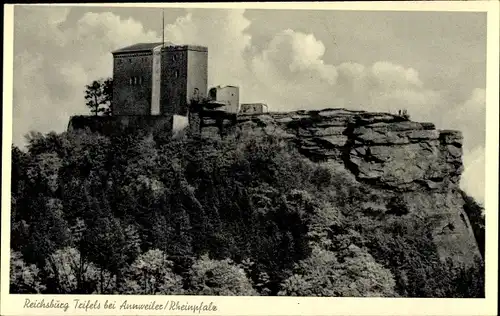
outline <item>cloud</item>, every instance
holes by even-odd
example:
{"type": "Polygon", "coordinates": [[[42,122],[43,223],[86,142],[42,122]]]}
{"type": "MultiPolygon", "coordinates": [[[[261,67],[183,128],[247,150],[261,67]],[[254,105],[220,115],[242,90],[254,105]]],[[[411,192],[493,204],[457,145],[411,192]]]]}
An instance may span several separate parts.
{"type": "Polygon", "coordinates": [[[69,10],[50,7],[16,7],[14,77],[13,112],[13,143],[24,144],[24,135],[33,129],[44,133],[53,130],[60,132],[66,128],[71,115],[88,113],[84,101],[84,85],[95,79],[110,76],[112,72],[112,61],[110,52],[120,46],[145,41],[158,40],[156,33],[144,30],[140,23],[131,19],[124,20],[111,13],[86,13],[73,27],[63,30],[59,25],[66,20],[69,10]],[[31,23],[21,23],[27,20],[31,23]]]}
{"type": "Polygon", "coordinates": [[[485,127],[486,113],[486,90],[477,88],[473,90],[468,100],[461,104],[455,109],[451,110],[447,115],[449,119],[451,128],[462,130],[464,137],[464,154],[463,158],[464,164],[464,173],[461,180],[461,186],[465,191],[473,196],[484,205],[485,189],[485,151],[486,131],[485,127]]]}
{"type": "Polygon", "coordinates": [[[405,67],[386,61],[380,61],[367,66],[351,62],[346,62],[336,65],[326,63],[323,59],[325,45],[312,34],[306,34],[288,29],[274,36],[265,48],[253,57],[250,63],[251,72],[260,84],[257,91],[252,91],[252,95],[259,94],[265,96],[272,109],[281,110],[303,108],[334,107],[359,108],[369,110],[397,112],[400,108],[405,108],[409,111],[422,114],[432,111],[441,100],[440,92],[426,88],[419,77],[418,71],[410,67],[405,67]]]}
{"type": "Polygon", "coordinates": [[[244,86],[248,73],[245,63],[244,56],[250,48],[251,36],[245,32],[251,22],[244,15],[244,10],[188,10],[186,15],[178,18],[174,24],[166,25],[165,30],[165,40],[176,43],[202,45],[208,47],[209,56],[208,65],[208,82],[210,86],[230,84],[244,86]]]}
{"type": "Polygon", "coordinates": [[[283,75],[287,75],[292,74],[303,80],[307,80],[313,78],[324,81],[329,84],[335,84],[337,76],[336,68],[331,65],[326,65],[322,59],[325,51],[325,47],[323,43],[315,38],[313,34],[298,33],[288,28],[274,37],[270,42],[267,47],[254,61],[266,64],[266,66],[272,66],[283,75]]]}
{"type": "MultiPolygon", "coordinates": [[[[443,91],[428,87],[414,67],[383,60],[367,65],[351,62],[332,64],[325,61],[326,45],[313,34],[286,29],[273,35],[267,43],[259,48],[252,45],[252,37],[249,33],[250,20],[245,17],[245,10],[187,10],[185,15],[165,27],[165,39],[174,43],[203,45],[209,48],[209,86],[229,84],[240,86],[240,102],[267,102],[271,110],[285,110],[339,107],[396,113],[400,109],[407,109],[413,120],[434,122],[438,128],[461,129],[465,135],[464,158],[466,168],[462,182],[465,189],[476,197],[483,198],[484,173],[478,172],[484,161],[484,138],[485,104],[484,88],[471,91],[470,97],[459,104],[449,99],[452,90],[443,91]]],[[[88,112],[84,104],[84,85],[97,78],[110,76],[112,72],[111,50],[138,42],[161,41],[161,34],[145,29],[139,21],[122,18],[112,13],[86,13],[74,23],[65,23],[69,10],[50,7],[16,7],[14,79],[14,143],[22,143],[23,135],[32,130],[47,132],[51,130],[61,131],[65,129],[70,115],[88,112]]]]}
{"type": "Polygon", "coordinates": [[[461,178],[461,188],[470,195],[474,197],[477,201],[484,205],[485,197],[485,148],[482,146],[478,146],[471,151],[465,152],[463,159],[465,168],[464,167],[464,172],[461,178]]]}

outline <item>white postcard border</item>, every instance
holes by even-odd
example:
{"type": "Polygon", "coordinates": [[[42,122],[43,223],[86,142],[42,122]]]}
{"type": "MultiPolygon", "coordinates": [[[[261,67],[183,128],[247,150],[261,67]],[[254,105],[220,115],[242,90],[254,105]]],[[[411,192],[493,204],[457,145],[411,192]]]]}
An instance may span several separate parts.
{"type": "MultiPolygon", "coordinates": [[[[216,8],[260,8],[273,9],[362,10],[439,11],[467,11],[488,12],[487,66],[486,171],[486,198],[485,202],[486,222],[486,299],[405,299],[361,298],[305,298],[283,297],[229,297],[189,296],[137,296],[115,295],[29,295],[9,294],[10,210],[10,178],[11,166],[13,70],[13,5],[4,5],[4,71],[3,104],[2,207],[1,284],[0,315],[191,315],[194,311],[170,310],[153,311],[121,310],[104,310],[102,306],[106,300],[115,301],[118,306],[124,299],[132,303],[149,303],[154,300],[159,304],[168,301],[178,301],[182,304],[208,304],[212,301],[217,307],[217,311],[203,312],[201,314],[224,315],[468,315],[496,315],[497,296],[498,196],[498,176],[499,60],[498,48],[499,44],[499,3],[495,1],[431,2],[421,2],[293,3],[207,3],[145,4],[141,3],[111,4],[77,4],[89,6],[191,7],[216,8]],[[53,299],[68,302],[70,307],[66,312],[49,309],[22,309],[26,299],[49,301],[53,299]],[[101,310],[74,310],[74,299],[95,301],[100,300],[101,310]]],[[[67,6],[72,4],[59,4],[67,6]]]]}

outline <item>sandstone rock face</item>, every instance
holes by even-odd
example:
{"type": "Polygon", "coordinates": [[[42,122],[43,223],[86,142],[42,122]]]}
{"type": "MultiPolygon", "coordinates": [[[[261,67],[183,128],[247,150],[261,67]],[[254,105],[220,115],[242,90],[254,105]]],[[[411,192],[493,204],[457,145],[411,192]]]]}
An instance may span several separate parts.
{"type": "MultiPolygon", "coordinates": [[[[457,185],[462,171],[462,137],[459,131],[436,131],[434,124],[413,122],[398,116],[386,113],[372,113],[361,111],[352,111],[344,109],[327,109],[319,111],[300,111],[285,113],[270,113],[238,116],[236,126],[230,127],[242,131],[259,129],[263,133],[282,135],[294,142],[300,152],[313,160],[326,160],[333,159],[344,163],[347,169],[353,173],[359,181],[382,187],[401,191],[416,190],[420,188],[442,191],[457,185]]],[[[220,137],[219,127],[213,118],[205,118],[201,130],[202,137],[220,137]]],[[[231,125],[226,122],[224,126],[231,125]]]]}
{"type": "Polygon", "coordinates": [[[348,163],[351,169],[361,181],[366,180],[398,190],[415,190],[422,186],[432,189],[445,189],[452,185],[457,185],[462,169],[461,158],[462,154],[461,147],[461,135],[455,131],[451,137],[448,132],[443,133],[434,129],[433,124],[425,124],[409,122],[381,123],[375,123],[353,128],[350,137],[348,163]]]}
{"type": "Polygon", "coordinates": [[[443,260],[450,258],[454,261],[463,263],[467,265],[474,265],[474,259],[481,257],[469,220],[463,209],[463,200],[460,195],[456,190],[453,189],[447,192],[416,191],[403,193],[407,204],[411,208],[410,212],[418,214],[427,219],[428,226],[431,228],[433,239],[438,251],[439,256],[443,260]]]}
{"type": "MultiPolygon", "coordinates": [[[[355,176],[357,180],[373,186],[378,189],[403,195],[414,213],[418,214],[425,211],[433,232],[434,240],[443,259],[448,258],[471,265],[475,256],[480,254],[466,214],[458,201],[462,201],[456,192],[462,171],[462,135],[459,131],[437,130],[433,123],[420,123],[407,120],[399,116],[386,113],[373,113],[340,109],[326,109],[319,111],[300,111],[285,113],[272,113],[248,115],[239,115],[233,124],[218,124],[234,132],[250,131],[283,136],[293,142],[301,153],[315,161],[338,161],[355,176]],[[438,222],[432,222],[434,218],[439,218],[438,222]]],[[[205,137],[218,137],[221,133],[210,120],[202,118],[201,134],[205,137]]]]}

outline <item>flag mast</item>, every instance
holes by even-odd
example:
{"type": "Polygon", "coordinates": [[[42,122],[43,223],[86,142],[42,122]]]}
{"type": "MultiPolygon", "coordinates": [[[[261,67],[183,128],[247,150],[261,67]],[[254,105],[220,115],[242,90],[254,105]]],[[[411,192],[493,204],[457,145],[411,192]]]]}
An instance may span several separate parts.
{"type": "Polygon", "coordinates": [[[166,47],[165,46],[164,30],[164,8],[162,8],[162,48],[166,47]]]}

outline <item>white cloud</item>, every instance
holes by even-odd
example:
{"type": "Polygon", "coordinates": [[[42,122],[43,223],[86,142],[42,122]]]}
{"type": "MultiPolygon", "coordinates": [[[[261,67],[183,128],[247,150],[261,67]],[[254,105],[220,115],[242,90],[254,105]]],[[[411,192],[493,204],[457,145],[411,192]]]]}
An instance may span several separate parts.
{"type": "Polygon", "coordinates": [[[465,168],[464,172],[461,178],[461,188],[470,195],[474,197],[477,201],[484,205],[485,197],[485,147],[479,146],[473,150],[465,153],[463,158],[464,162],[465,168]]]}
{"type": "Polygon", "coordinates": [[[406,69],[403,66],[394,64],[389,62],[376,62],[372,67],[371,71],[373,75],[377,80],[381,87],[387,89],[393,89],[411,87],[421,87],[422,83],[419,78],[418,72],[414,69],[410,68],[406,69]]]}
{"type": "Polygon", "coordinates": [[[486,100],[486,90],[477,88],[473,90],[469,99],[446,115],[449,119],[451,128],[462,130],[464,137],[464,153],[463,160],[465,169],[461,181],[461,187],[468,193],[477,199],[484,205],[485,187],[485,141],[486,100]]]}
{"type": "Polygon", "coordinates": [[[208,63],[208,80],[210,86],[231,84],[235,85],[244,86],[248,74],[243,56],[250,47],[251,39],[250,35],[244,32],[250,24],[250,21],[243,16],[244,10],[189,10],[186,15],[178,18],[174,24],[167,25],[165,29],[165,40],[176,43],[202,45],[208,47],[209,56],[208,63]]]}
{"type": "Polygon", "coordinates": [[[406,108],[409,112],[424,113],[429,112],[437,106],[440,100],[439,92],[425,88],[416,70],[385,61],[377,62],[369,66],[348,62],[337,65],[328,64],[323,59],[325,48],[324,44],[315,38],[313,34],[306,34],[289,30],[285,30],[274,37],[263,50],[254,56],[251,62],[251,73],[260,84],[257,91],[252,91],[252,95],[257,94],[263,95],[269,101],[271,109],[280,110],[303,108],[336,107],[359,108],[369,110],[396,112],[402,108],[406,108]]]}

